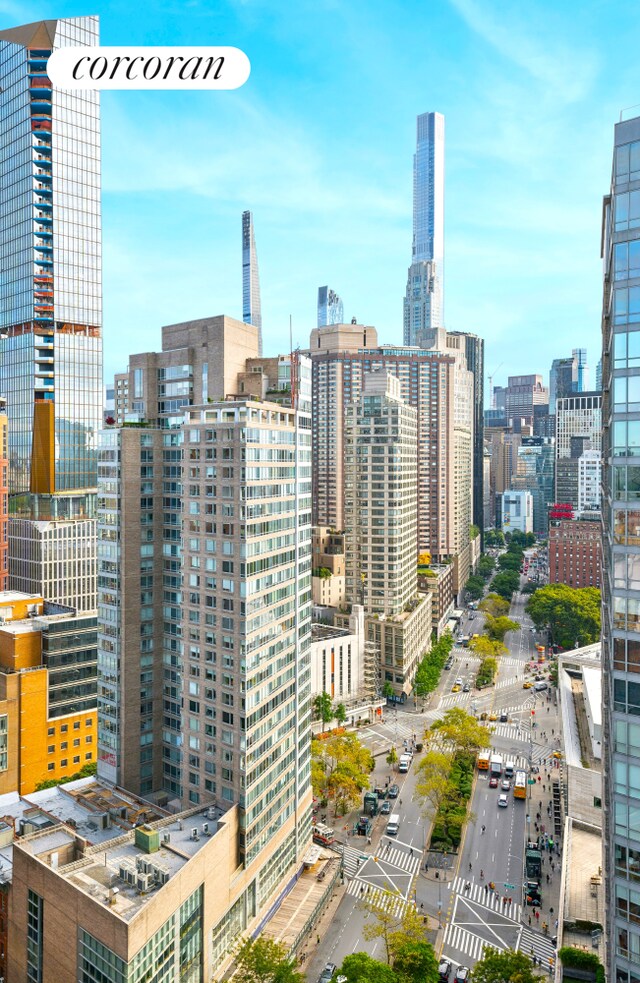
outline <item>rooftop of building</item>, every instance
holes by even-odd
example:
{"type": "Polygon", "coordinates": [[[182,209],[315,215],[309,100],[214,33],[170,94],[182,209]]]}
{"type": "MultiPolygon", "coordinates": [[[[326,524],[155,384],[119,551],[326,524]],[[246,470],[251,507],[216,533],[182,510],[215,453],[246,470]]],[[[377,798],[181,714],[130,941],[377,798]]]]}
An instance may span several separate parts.
{"type": "Polygon", "coordinates": [[[31,603],[42,603],[43,599],[41,595],[35,595],[13,590],[6,590],[4,591],[0,591],[0,607],[18,602],[31,603]]]}
{"type": "MultiPolygon", "coordinates": [[[[604,921],[604,888],[602,876],[602,865],[603,861],[601,833],[595,828],[569,821],[568,840],[565,844],[565,882],[563,919],[565,924],[579,921],[602,925],[604,921]]],[[[568,937],[569,933],[565,930],[563,940],[564,944],[577,944],[568,937]]]]}
{"type": "Polygon", "coordinates": [[[166,818],[168,814],[154,805],[124,791],[107,785],[92,777],[88,777],[21,796],[17,791],[0,796],[0,821],[13,827],[14,835],[9,842],[0,829],[0,873],[0,882],[11,879],[14,842],[23,834],[60,828],[61,824],[91,845],[101,845],[130,832],[137,822],[156,822],[166,818]]]}
{"type": "Polygon", "coordinates": [[[602,725],[602,672],[601,667],[592,667],[584,666],[582,671],[584,687],[589,703],[590,714],[594,725],[602,725]]]}
{"type": "Polygon", "coordinates": [[[312,642],[317,642],[326,641],[335,638],[344,637],[350,634],[350,630],[318,623],[312,623],[312,642]]]}
{"type": "Polygon", "coordinates": [[[208,844],[224,824],[217,809],[212,807],[197,807],[181,814],[164,818],[84,849],[76,831],[68,826],[61,825],[20,840],[20,848],[55,869],[59,875],[80,891],[108,906],[112,913],[125,921],[131,920],[169,879],[178,874],[191,859],[208,844]],[[71,861],[59,865],[60,852],[71,861]]]}

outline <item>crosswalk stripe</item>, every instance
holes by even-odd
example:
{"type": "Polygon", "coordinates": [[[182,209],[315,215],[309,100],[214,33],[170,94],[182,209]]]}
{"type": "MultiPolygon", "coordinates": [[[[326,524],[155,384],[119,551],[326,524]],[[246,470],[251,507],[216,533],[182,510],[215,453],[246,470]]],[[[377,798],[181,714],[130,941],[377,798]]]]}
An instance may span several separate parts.
{"type": "Polygon", "coordinates": [[[495,911],[516,922],[520,921],[522,910],[522,905],[513,899],[513,893],[511,894],[512,904],[506,907],[502,902],[503,895],[499,891],[501,885],[497,884],[500,895],[499,900],[495,896],[495,891],[485,890],[485,882],[472,881],[470,891],[464,891],[467,880],[459,875],[455,880],[453,886],[454,891],[463,898],[469,899],[480,905],[495,911]]]}
{"type": "Polygon", "coordinates": [[[445,930],[444,941],[444,948],[448,946],[455,950],[463,952],[469,955],[472,959],[477,960],[481,958],[484,947],[496,949],[498,947],[490,945],[483,939],[454,923],[450,923],[445,930]]]}
{"type": "Polygon", "coordinates": [[[524,926],[518,944],[518,950],[527,955],[534,954],[542,959],[544,968],[548,968],[550,958],[556,959],[556,950],[550,939],[524,926]]]}
{"type": "MultiPolygon", "coordinates": [[[[379,859],[412,875],[416,874],[420,866],[421,860],[419,855],[412,855],[398,847],[391,847],[388,851],[382,844],[377,855],[379,859]]],[[[353,878],[364,865],[374,854],[368,855],[350,846],[343,846],[342,850],[343,858],[343,867],[346,877],[353,878]]]]}
{"type": "Polygon", "coordinates": [[[390,913],[398,918],[402,916],[408,907],[413,907],[405,899],[395,896],[390,896],[381,889],[377,887],[370,885],[358,878],[351,881],[347,887],[347,893],[352,896],[369,903],[381,909],[390,913]]]}

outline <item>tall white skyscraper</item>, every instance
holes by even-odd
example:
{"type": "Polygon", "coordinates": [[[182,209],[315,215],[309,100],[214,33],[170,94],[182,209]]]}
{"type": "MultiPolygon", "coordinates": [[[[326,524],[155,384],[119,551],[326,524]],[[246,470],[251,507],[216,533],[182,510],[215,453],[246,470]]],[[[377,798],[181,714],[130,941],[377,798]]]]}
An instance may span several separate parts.
{"type": "Polygon", "coordinates": [[[243,321],[252,324],[258,328],[259,338],[259,355],[262,355],[262,324],[259,273],[252,212],[244,211],[242,217],[242,253],[243,275],[243,321]]]}
{"type": "Polygon", "coordinates": [[[412,261],[409,269],[404,305],[404,344],[421,345],[419,331],[440,326],[443,321],[444,227],[444,115],[433,112],[417,116],[417,141],[413,169],[413,236],[412,261]]]}

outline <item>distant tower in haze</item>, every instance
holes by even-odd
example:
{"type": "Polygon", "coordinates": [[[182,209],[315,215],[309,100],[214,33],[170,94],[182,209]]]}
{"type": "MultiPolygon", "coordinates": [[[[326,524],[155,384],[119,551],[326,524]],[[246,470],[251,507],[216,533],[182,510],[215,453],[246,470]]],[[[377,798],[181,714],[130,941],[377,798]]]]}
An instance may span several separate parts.
{"type": "Polygon", "coordinates": [[[443,322],[444,223],[444,115],[432,112],[417,116],[417,141],[413,167],[413,236],[412,261],[409,270],[403,311],[404,345],[421,345],[420,334],[422,330],[441,326],[443,322]]]}
{"type": "Polygon", "coordinates": [[[318,287],[317,316],[317,327],[323,327],[325,326],[344,323],[344,318],[343,301],[336,292],[327,286],[318,287]]]}
{"type": "Polygon", "coordinates": [[[242,252],[243,274],[243,322],[252,324],[258,328],[259,336],[259,354],[262,355],[262,323],[259,275],[252,211],[244,211],[242,217],[242,252]]]}

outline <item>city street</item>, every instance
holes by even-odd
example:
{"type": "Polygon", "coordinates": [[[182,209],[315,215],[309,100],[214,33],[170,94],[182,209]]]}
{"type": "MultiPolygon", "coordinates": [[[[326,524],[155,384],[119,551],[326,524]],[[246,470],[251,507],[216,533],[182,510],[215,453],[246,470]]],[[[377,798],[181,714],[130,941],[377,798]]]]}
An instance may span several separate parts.
{"type": "MultiPolygon", "coordinates": [[[[479,659],[460,645],[453,646],[453,668],[444,672],[438,691],[425,701],[387,709],[383,721],[359,730],[359,736],[377,756],[374,777],[384,784],[388,778],[400,786],[398,798],[392,801],[392,811],[401,817],[397,837],[386,836],[387,815],[375,818],[371,841],[339,831],[346,844],[344,855],[346,892],[308,967],[308,979],[314,983],[327,960],[339,964],[351,952],[364,951],[377,958],[384,958],[380,940],[366,941],[363,932],[367,914],[362,900],[397,910],[412,903],[428,917],[431,929],[440,929],[436,948],[455,965],[474,966],[486,944],[499,949],[514,947],[541,957],[545,965],[556,954],[550,939],[537,930],[529,908],[523,909],[523,873],[525,830],[531,830],[531,801],[514,799],[512,791],[507,792],[507,808],[497,806],[501,788],[490,788],[488,772],[477,772],[471,804],[472,820],[467,824],[459,855],[450,857],[424,852],[430,825],[413,797],[416,777],[414,767],[405,776],[392,772],[384,759],[391,745],[401,753],[404,741],[421,740],[425,730],[449,708],[457,705],[479,716],[483,712],[497,714],[498,720],[485,723],[491,730],[492,747],[522,770],[550,765],[551,742],[544,729],[550,726],[558,735],[556,710],[547,693],[523,688],[526,664],[535,660],[537,638],[524,611],[525,597],[515,596],[509,615],[523,627],[507,635],[508,654],[499,659],[499,673],[495,685],[479,693],[473,687],[479,659]],[[470,684],[470,692],[450,693],[457,677],[470,684]],[[383,891],[395,892],[391,900],[383,891]]],[[[463,636],[482,630],[482,614],[471,611],[459,629],[463,636]]]]}

